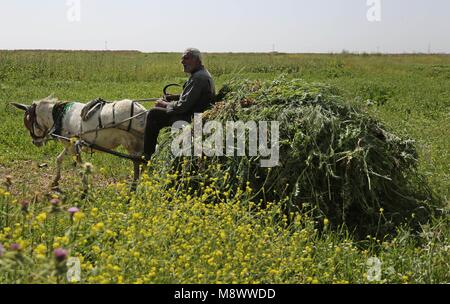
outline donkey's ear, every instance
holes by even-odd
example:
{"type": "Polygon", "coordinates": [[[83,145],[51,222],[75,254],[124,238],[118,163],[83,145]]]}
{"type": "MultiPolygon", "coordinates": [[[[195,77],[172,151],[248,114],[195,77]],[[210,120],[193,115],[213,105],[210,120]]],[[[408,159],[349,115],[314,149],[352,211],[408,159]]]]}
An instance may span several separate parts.
{"type": "Polygon", "coordinates": [[[12,102],[14,103],[9,103],[12,105],[21,110],[26,111],[28,110],[30,106],[28,105],[27,105],[16,103],[12,102]]]}

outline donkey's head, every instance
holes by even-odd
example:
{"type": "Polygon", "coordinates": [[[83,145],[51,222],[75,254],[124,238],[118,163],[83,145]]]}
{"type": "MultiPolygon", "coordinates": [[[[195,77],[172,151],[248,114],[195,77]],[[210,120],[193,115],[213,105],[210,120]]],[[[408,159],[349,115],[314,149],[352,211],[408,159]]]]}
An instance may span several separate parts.
{"type": "Polygon", "coordinates": [[[34,102],[30,105],[26,105],[17,103],[12,103],[10,104],[23,111],[24,111],[24,124],[27,129],[31,135],[33,144],[39,147],[43,146],[48,138],[50,132],[53,125],[52,111],[54,104],[53,100],[45,99],[41,101],[34,102]]]}

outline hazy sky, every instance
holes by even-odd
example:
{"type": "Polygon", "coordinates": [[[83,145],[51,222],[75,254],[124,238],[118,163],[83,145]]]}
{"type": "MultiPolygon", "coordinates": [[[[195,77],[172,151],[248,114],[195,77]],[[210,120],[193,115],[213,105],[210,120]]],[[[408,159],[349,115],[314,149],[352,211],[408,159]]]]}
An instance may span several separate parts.
{"type": "Polygon", "coordinates": [[[260,52],[271,51],[274,44],[276,50],[282,52],[339,52],[344,49],[352,51],[385,52],[427,52],[430,45],[432,52],[450,52],[450,0],[370,0],[370,2],[380,1],[381,21],[369,22],[367,15],[369,9],[376,13],[376,6],[369,6],[366,0],[166,0],[41,0],[37,1],[23,0],[0,0],[0,49],[105,49],[105,40],[109,49],[131,49],[143,51],[181,51],[187,47],[193,46],[209,52],[260,52]],[[77,22],[77,1],[81,3],[77,22]]]}

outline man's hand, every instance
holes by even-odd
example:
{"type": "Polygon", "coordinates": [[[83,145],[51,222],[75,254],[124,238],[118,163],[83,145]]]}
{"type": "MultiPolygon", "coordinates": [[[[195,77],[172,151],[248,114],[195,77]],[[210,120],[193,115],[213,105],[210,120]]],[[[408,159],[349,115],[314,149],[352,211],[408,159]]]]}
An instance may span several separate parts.
{"type": "Polygon", "coordinates": [[[167,108],[168,104],[169,104],[168,102],[161,99],[157,101],[155,105],[155,107],[163,108],[167,108]]]}

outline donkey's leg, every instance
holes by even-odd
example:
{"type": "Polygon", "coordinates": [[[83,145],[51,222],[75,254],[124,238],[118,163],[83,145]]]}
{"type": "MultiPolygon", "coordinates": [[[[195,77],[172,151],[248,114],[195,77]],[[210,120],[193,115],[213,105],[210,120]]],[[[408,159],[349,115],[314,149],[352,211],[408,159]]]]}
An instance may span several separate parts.
{"type": "Polygon", "coordinates": [[[133,136],[129,136],[122,144],[125,148],[127,150],[128,154],[136,158],[137,159],[133,161],[134,167],[134,175],[130,190],[134,193],[136,191],[139,180],[141,174],[140,169],[141,171],[140,165],[141,167],[142,162],[138,159],[142,153],[138,151],[143,151],[143,142],[141,138],[133,136]]]}
{"type": "Polygon", "coordinates": [[[57,156],[56,163],[56,174],[51,185],[52,188],[58,188],[59,184],[59,180],[61,179],[61,169],[62,163],[67,153],[67,148],[63,148],[65,149],[57,156]]]}
{"type": "Polygon", "coordinates": [[[137,187],[140,176],[140,162],[136,161],[133,162],[134,166],[134,176],[133,181],[131,187],[131,191],[134,192],[135,192],[137,187]]]}

